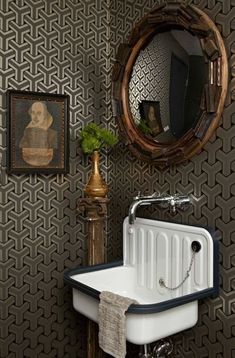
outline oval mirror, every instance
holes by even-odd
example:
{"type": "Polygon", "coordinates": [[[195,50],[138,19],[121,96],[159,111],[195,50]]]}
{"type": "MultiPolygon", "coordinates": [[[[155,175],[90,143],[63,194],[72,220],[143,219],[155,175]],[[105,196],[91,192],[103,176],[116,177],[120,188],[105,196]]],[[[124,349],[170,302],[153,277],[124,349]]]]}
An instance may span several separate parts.
{"type": "Polygon", "coordinates": [[[208,140],[218,125],[224,104],[226,94],[228,73],[227,64],[227,59],[223,41],[217,28],[207,15],[194,6],[168,1],[168,3],[159,5],[147,14],[132,30],[128,43],[119,45],[116,61],[113,68],[112,85],[113,110],[118,122],[121,136],[134,154],[142,160],[154,162],[163,167],[172,164],[184,162],[197,153],[208,140]]]}

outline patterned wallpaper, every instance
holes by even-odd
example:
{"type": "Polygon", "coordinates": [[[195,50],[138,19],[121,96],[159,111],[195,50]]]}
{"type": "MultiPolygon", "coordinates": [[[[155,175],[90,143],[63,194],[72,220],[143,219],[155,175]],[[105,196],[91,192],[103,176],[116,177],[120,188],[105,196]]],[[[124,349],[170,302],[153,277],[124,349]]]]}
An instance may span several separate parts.
{"type": "MultiPolygon", "coordinates": [[[[84,124],[91,121],[108,121],[111,114],[107,109],[108,99],[107,93],[110,87],[110,68],[109,13],[108,2],[96,0],[0,0],[2,58],[1,59],[1,122],[0,126],[2,137],[1,148],[1,168],[0,187],[2,216],[1,220],[0,251],[1,262],[0,277],[1,282],[0,301],[1,305],[0,342],[0,358],[7,358],[45,358],[82,358],[86,358],[85,319],[81,316],[77,315],[72,308],[71,290],[63,285],[63,270],[86,264],[86,251],[85,226],[82,218],[76,216],[76,201],[80,198],[90,170],[89,160],[80,154],[77,137],[79,131],[84,124]],[[68,94],[70,98],[70,150],[69,173],[65,175],[6,175],[6,92],[9,88],[13,89],[68,94]]],[[[102,168],[105,174],[108,169],[107,161],[103,157],[102,168]]]]}
{"type": "MultiPolygon", "coordinates": [[[[172,217],[169,213],[152,209],[148,213],[141,209],[138,214],[168,220],[211,227],[215,229],[220,240],[220,296],[215,299],[207,299],[200,302],[199,307],[199,319],[197,325],[193,328],[173,337],[175,348],[173,358],[235,358],[235,258],[235,183],[235,144],[234,140],[235,130],[235,84],[234,80],[235,56],[235,30],[234,26],[235,4],[234,0],[194,0],[193,3],[205,11],[217,24],[224,39],[229,59],[231,77],[227,99],[220,125],[216,132],[201,153],[185,164],[159,171],[156,167],[140,162],[124,149],[122,153],[118,149],[112,157],[116,164],[114,171],[109,173],[111,180],[114,184],[111,197],[116,197],[113,206],[116,215],[112,219],[112,227],[120,227],[120,219],[126,216],[130,200],[139,190],[143,193],[151,193],[155,191],[174,193],[187,193],[192,195],[193,205],[191,209],[184,213],[172,217]]],[[[114,18],[112,43],[114,47],[125,40],[133,24],[141,18],[158,1],[127,1],[127,7],[122,0],[113,1],[112,12],[114,18]]],[[[118,244],[117,234],[114,234],[113,254],[121,253],[121,248],[118,244]]],[[[133,356],[130,352],[129,357],[133,356]]]]}
{"type": "MultiPolygon", "coordinates": [[[[86,358],[85,318],[73,312],[71,305],[71,292],[63,283],[63,273],[65,269],[85,264],[86,251],[85,228],[82,217],[76,217],[76,200],[80,198],[90,170],[89,160],[80,154],[77,136],[83,124],[91,121],[102,122],[113,130],[117,129],[110,110],[110,82],[111,66],[118,44],[124,40],[135,22],[157,2],[152,0],[105,0],[0,0],[1,31],[3,55],[2,59],[0,127],[2,138],[0,149],[1,158],[0,187],[2,214],[0,286],[1,319],[0,330],[0,358],[63,358],[86,358]],[[26,90],[70,94],[70,169],[67,175],[6,175],[6,102],[5,93],[8,88],[26,90]]],[[[134,158],[121,143],[107,155],[102,155],[102,169],[110,186],[109,218],[107,229],[109,262],[122,256],[121,232],[123,219],[126,215],[132,198],[138,190],[150,193],[154,191],[193,194],[194,206],[184,214],[179,214],[172,218],[169,213],[152,209],[147,213],[153,217],[168,219],[186,223],[211,226],[217,230],[220,237],[221,287],[219,299],[201,301],[199,320],[196,327],[174,337],[176,358],[188,357],[235,358],[234,293],[235,240],[234,217],[235,208],[234,189],[235,154],[234,133],[234,79],[230,83],[229,93],[220,127],[201,153],[186,164],[161,171],[134,158]]],[[[218,25],[226,44],[232,76],[234,76],[234,57],[235,49],[233,20],[235,8],[234,0],[194,0],[195,4],[206,11],[218,25]]],[[[132,349],[128,356],[133,357],[132,349]]]]}

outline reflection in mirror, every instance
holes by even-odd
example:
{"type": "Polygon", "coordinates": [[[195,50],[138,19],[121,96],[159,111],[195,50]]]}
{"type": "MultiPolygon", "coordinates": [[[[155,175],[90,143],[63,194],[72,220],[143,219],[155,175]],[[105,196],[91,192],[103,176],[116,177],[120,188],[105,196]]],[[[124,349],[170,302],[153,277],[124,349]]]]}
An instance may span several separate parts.
{"type": "Polygon", "coordinates": [[[168,31],[155,34],[145,48],[142,48],[134,64],[129,84],[129,98],[130,108],[135,124],[141,132],[145,134],[148,138],[161,143],[173,143],[183,136],[189,129],[195,127],[198,119],[201,115],[200,105],[203,94],[204,87],[208,77],[208,64],[205,60],[199,39],[188,31],[175,29],[172,29],[168,31]]]}
{"type": "Polygon", "coordinates": [[[226,52],[223,40],[218,29],[208,15],[195,6],[176,0],[159,4],[143,17],[132,30],[127,43],[120,44],[113,68],[112,79],[112,102],[113,112],[119,126],[120,136],[133,154],[141,160],[156,164],[161,168],[185,162],[196,154],[198,154],[211,137],[219,123],[225,100],[228,81],[228,69],[226,52]]]}

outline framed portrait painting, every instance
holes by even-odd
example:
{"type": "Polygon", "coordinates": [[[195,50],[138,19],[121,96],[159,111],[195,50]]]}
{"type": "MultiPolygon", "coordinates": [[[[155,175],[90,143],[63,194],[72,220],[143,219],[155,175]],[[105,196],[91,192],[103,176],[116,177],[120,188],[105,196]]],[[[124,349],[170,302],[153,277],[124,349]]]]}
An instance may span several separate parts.
{"type": "Polygon", "coordinates": [[[43,173],[47,174],[68,172],[69,146],[68,134],[69,132],[69,119],[68,115],[69,105],[69,97],[66,95],[50,94],[33,92],[10,90],[7,93],[8,145],[7,165],[9,173],[43,173]]]}
{"type": "Polygon", "coordinates": [[[163,132],[163,129],[161,121],[160,106],[160,102],[158,101],[152,101],[144,100],[140,102],[140,114],[141,116],[145,121],[148,127],[150,128],[152,137],[153,136],[157,136],[159,133],[163,132]]]}

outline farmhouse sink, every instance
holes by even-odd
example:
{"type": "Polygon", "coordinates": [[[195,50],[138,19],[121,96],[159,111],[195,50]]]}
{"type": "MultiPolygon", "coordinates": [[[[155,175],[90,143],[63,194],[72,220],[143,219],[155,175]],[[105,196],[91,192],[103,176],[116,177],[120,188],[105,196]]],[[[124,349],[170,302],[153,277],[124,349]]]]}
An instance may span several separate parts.
{"type": "Polygon", "coordinates": [[[102,291],[108,291],[137,300],[138,304],[132,304],[126,312],[126,339],[132,343],[141,345],[150,343],[194,326],[198,318],[198,299],[210,296],[216,297],[218,293],[218,241],[213,239],[213,235],[207,230],[203,228],[140,218],[136,218],[134,224],[130,225],[126,217],[123,226],[123,261],[74,269],[65,273],[65,282],[73,288],[73,305],[76,310],[90,319],[98,323],[98,316],[99,296],[102,291]]]}

